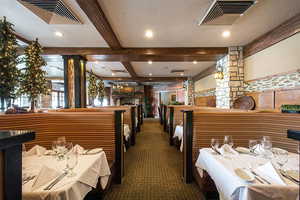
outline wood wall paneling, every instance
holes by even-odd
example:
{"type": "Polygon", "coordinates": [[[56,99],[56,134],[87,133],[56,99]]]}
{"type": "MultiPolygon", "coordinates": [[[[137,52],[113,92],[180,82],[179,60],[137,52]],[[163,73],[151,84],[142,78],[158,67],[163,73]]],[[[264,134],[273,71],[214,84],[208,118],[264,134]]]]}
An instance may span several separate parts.
{"type": "Polygon", "coordinates": [[[195,104],[196,106],[209,107],[216,107],[216,96],[206,96],[202,97],[196,97],[195,100],[195,104]]]}
{"type": "Polygon", "coordinates": [[[246,93],[247,96],[252,96],[255,101],[255,108],[256,110],[263,109],[274,109],[275,99],[275,92],[273,91],[265,91],[263,92],[254,92],[246,93]]]}
{"type": "Polygon", "coordinates": [[[287,89],[279,90],[275,91],[275,109],[280,109],[281,105],[284,104],[300,104],[300,88],[297,88],[293,89],[287,89]]]}

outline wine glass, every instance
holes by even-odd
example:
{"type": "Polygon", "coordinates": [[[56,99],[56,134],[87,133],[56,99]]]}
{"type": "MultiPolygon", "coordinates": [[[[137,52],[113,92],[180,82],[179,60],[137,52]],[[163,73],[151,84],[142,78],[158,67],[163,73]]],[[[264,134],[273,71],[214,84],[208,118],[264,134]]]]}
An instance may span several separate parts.
{"type": "Polygon", "coordinates": [[[68,171],[68,177],[72,177],[76,175],[73,170],[76,166],[78,163],[78,154],[73,147],[67,152],[66,157],[66,168],[68,171]]]}
{"type": "Polygon", "coordinates": [[[262,148],[264,153],[263,153],[265,158],[270,158],[272,153],[272,142],[269,140],[262,140],[261,143],[262,148]]]}
{"type": "Polygon", "coordinates": [[[219,140],[214,138],[212,138],[211,141],[211,146],[214,151],[218,151],[217,150],[219,147],[219,140]]]}
{"type": "Polygon", "coordinates": [[[249,140],[249,148],[251,153],[255,153],[254,152],[257,147],[257,140],[249,140]]]}
{"type": "Polygon", "coordinates": [[[283,167],[288,161],[288,151],[282,150],[275,150],[277,151],[273,151],[274,157],[276,161],[279,166],[279,168],[281,171],[283,167]]]}
{"type": "Polygon", "coordinates": [[[233,141],[232,136],[225,136],[224,139],[224,144],[226,144],[230,146],[232,148],[234,144],[233,141]]]}
{"type": "Polygon", "coordinates": [[[263,136],[262,139],[262,141],[271,141],[271,140],[270,136],[263,136]]]}

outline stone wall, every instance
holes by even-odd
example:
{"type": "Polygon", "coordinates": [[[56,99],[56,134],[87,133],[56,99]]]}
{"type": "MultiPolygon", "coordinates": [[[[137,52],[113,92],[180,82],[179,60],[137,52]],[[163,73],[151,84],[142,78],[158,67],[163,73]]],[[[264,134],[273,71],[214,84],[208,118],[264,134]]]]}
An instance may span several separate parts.
{"type": "Polygon", "coordinates": [[[298,87],[300,87],[300,69],[296,71],[283,74],[266,77],[261,79],[257,80],[250,81],[245,83],[245,91],[248,92],[252,92],[269,90],[278,89],[288,89],[298,87]]]}
{"type": "Polygon", "coordinates": [[[217,80],[216,95],[216,107],[221,108],[231,108],[233,104],[234,101],[238,98],[244,95],[244,74],[243,55],[243,51],[242,47],[229,47],[229,51],[228,55],[221,59],[217,62],[218,66],[222,66],[223,71],[224,75],[224,79],[220,80],[217,80]]]}
{"type": "Polygon", "coordinates": [[[189,105],[194,105],[194,81],[190,79],[186,81],[185,84],[186,89],[187,93],[187,102],[185,102],[189,105]]]}

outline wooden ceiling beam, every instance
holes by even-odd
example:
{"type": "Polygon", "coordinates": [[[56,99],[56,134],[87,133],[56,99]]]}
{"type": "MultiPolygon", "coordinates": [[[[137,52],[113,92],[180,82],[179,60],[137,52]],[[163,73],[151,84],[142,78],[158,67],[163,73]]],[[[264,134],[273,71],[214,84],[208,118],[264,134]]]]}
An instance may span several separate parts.
{"type": "Polygon", "coordinates": [[[119,81],[124,82],[173,82],[186,81],[187,79],[187,77],[134,77],[136,78],[132,77],[99,77],[103,80],[119,81]]]}
{"type": "Polygon", "coordinates": [[[255,54],[279,42],[300,32],[300,13],[286,21],[272,30],[259,37],[245,46],[244,49],[244,56],[245,58],[255,54]]]}
{"type": "Polygon", "coordinates": [[[133,68],[133,67],[130,62],[122,62],[122,64],[126,69],[131,76],[131,77],[136,78],[138,76],[135,72],[133,68]]]}
{"type": "Polygon", "coordinates": [[[215,73],[216,71],[216,65],[213,65],[209,67],[193,77],[192,78],[193,81],[197,81],[205,77],[215,73]]]}
{"type": "Polygon", "coordinates": [[[23,42],[24,42],[24,43],[29,45],[32,41],[29,40],[25,38],[17,33],[14,33],[17,39],[23,42]]]}
{"type": "Polygon", "coordinates": [[[96,0],[76,0],[78,4],[90,20],[101,35],[103,38],[112,49],[118,49],[122,48],[122,47],[110,24],[101,7],[98,1],[96,0]]]}

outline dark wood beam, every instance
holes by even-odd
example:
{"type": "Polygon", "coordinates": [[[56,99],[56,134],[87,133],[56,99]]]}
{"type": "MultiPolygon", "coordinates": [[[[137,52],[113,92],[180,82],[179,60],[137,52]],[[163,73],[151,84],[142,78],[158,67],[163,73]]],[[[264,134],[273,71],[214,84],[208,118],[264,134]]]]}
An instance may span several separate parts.
{"type": "Polygon", "coordinates": [[[244,47],[244,57],[248,57],[265,49],[279,42],[300,32],[300,13],[286,21],[272,30],[261,36],[256,39],[244,47]]]}
{"type": "Polygon", "coordinates": [[[209,67],[193,77],[192,79],[193,81],[197,81],[205,77],[215,73],[216,71],[216,65],[211,65],[213,66],[209,67]]]}
{"type": "Polygon", "coordinates": [[[29,45],[32,41],[29,40],[25,38],[17,33],[15,33],[16,38],[21,41],[29,45]]]}
{"type": "Polygon", "coordinates": [[[131,77],[136,78],[137,76],[137,75],[134,70],[133,67],[130,62],[122,62],[122,64],[126,69],[131,76],[131,77]]]}
{"type": "Polygon", "coordinates": [[[103,80],[119,81],[124,82],[173,82],[186,81],[187,79],[187,77],[134,77],[136,78],[130,77],[99,77],[103,80]]]}
{"type": "Polygon", "coordinates": [[[135,61],[140,62],[144,62],[149,60],[156,61],[166,62],[175,61],[179,62],[186,61],[215,61],[225,56],[228,52],[228,48],[219,47],[191,48],[125,48],[117,50],[113,50],[109,48],[71,48],[49,47],[45,47],[43,54],[52,55],[50,54],[69,55],[87,55],[88,61],[106,61],[113,62],[111,61],[128,62],[135,61]]]}
{"type": "MultiPolygon", "coordinates": [[[[76,0],[79,5],[94,25],[103,38],[112,49],[118,49],[122,48],[122,47],[110,24],[105,15],[98,1],[96,0],[76,0]]],[[[75,55],[79,55],[77,54],[72,54],[75,55]]]]}

